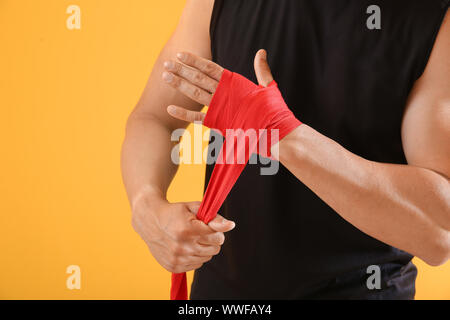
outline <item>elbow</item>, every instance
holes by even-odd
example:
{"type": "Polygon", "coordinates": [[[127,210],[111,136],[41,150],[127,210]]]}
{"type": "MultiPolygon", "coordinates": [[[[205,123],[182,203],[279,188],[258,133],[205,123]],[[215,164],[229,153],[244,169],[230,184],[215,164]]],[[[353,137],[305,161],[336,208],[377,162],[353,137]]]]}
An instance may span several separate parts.
{"type": "Polygon", "coordinates": [[[450,256],[450,231],[442,231],[443,234],[433,237],[435,239],[428,249],[426,254],[421,258],[424,262],[431,266],[440,266],[444,264],[449,260],[450,256]]]}
{"type": "Polygon", "coordinates": [[[447,254],[442,254],[438,255],[434,255],[433,257],[428,257],[427,259],[423,259],[425,263],[429,265],[430,266],[436,267],[440,266],[444,264],[448,261],[449,257],[449,255],[447,254]]]}
{"type": "Polygon", "coordinates": [[[138,123],[144,119],[149,117],[149,114],[143,113],[142,110],[141,112],[137,106],[129,115],[126,121],[126,130],[130,129],[132,127],[137,123],[138,123]]]}
{"type": "Polygon", "coordinates": [[[139,116],[135,108],[129,115],[127,119],[126,118],[125,129],[125,134],[132,130],[135,125],[135,124],[139,118],[139,116]]]}
{"type": "Polygon", "coordinates": [[[137,108],[135,108],[130,114],[127,119],[125,126],[125,134],[133,131],[137,129],[138,130],[143,127],[150,127],[149,123],[150,124],[159,124],[164,125],[166,124],[153,113],[147,111],[143,111],[137,108]]]}

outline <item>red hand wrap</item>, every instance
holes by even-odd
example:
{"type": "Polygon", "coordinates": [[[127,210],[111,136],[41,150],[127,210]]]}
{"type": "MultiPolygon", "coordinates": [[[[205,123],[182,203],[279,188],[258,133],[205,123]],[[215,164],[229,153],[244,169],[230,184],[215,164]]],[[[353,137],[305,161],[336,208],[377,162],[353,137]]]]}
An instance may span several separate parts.
{"type": "MultiPolygon", "coordinates": [[[[225,135],[225,140],[220,152],[218,160],[223,156],[224,161],[216,163],[197,215],[198,219],[208,223],[216,216],[219,209],[247,163],[251,154],[259,150],[258,143],[262,134],[261,130],[266,129],[268,134],[266,141],[270,141],[270,145],[264,149],[269,151],[271,146],[279,141],[301,124],[289,109],[283,99],[275,81],[267,87],[258,86],[239,74],[224,70],[218,86],[211,102],[204,121],[204,125],[225,135]],[[258,133],[256,141],[250,140],[248,144],[234,141],[227,141],[226,129],[241,129],[245,131],[253,128],[258,133]],[[245,161],[242,165],[237,160],[234,151],[238,148],[245,153],[245,161]],[[272,141],[270,134],[274,130],[278,130],[279,139],[272,141]],[[226,148],[227,143],[234,144],[234,148],[226,148]],[[234,159],[231,163],[224,159],[234,159]]],[[[187,290],[186,273],[172,274],[171,300],[187,300],[187,290]]]]}

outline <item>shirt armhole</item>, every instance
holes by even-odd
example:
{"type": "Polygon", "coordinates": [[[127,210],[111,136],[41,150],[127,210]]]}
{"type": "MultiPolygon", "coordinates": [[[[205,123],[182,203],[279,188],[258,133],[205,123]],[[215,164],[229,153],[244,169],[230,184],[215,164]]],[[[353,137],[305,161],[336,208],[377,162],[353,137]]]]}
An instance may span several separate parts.
{"type": "Polygon", "coordinates": [[[223,3],[224,0],[214,0],[214,3],[211,17],[210,22],[210,29],[209,27],[210,38],[211,48],[212,60],[215,61],[215,56],[214,48],[217,47],[212,44],[215,38],[215,31],[218,21],[221,9],[222,9],[223,3]]]}
{"type": "Polygon", "coordinates": [[[437,37],[445,17],[449,7],[450,0],[441,0],[441,9],[438,17],[435,22],[432,30],[432,34],[429,40],[428,39],[427,47],[425,51],[424,56],[421,63],[415,80],[419,79],[425,71],[427,65],[437,37]]]}

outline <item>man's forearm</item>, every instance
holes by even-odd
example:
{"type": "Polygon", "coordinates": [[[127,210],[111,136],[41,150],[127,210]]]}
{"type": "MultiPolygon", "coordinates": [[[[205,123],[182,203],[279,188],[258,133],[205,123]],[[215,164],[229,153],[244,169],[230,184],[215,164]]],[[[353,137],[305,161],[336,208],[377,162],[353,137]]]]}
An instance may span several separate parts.
{"type": "Polygon", "coordinates": [[[177,166],[170,160],[171,148],[170,130],[151,116],[144,116],[132,114],[129,119],[127,125],[126,135],[122,150],[122,172],[124,182],[132,208],[135,206],[135,202],[144,196],[154,196],[164,199],[167,189],[177,170],[177,166]]]}
{"type": "Polygon", "coordinates": [[[415,255],[432,265],[442,264],[448,258],[450,247],[450,184],[446,178],[430,170],[408,165],[399,165],[379,163],[364,159],[351,153],[335,142],[306,125],[302,125],[280,142],[280,160],[292,173],[346,220],[362,231],[379,240],[415,255]]]}

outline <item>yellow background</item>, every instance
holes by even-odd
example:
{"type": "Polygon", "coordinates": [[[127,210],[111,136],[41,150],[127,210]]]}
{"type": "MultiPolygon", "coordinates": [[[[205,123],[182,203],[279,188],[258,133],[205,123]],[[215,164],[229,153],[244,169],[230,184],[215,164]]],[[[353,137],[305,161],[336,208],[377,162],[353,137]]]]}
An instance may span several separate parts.
{"type": "MultiPolygon", "coordinates": [[[[184,4],[184,0],[0,0],[0,97],[1,101],[0,132],[0,299],[167,299],[170,275],[157,264],[130,224],[130,211],[121,179],[119,156],[127,117],[139,98],[159,51],[174,29],[184,4]],[[81,266],[82,290],[67,290],[66,285],[66,267],[73,264],[81,266]],[[71,3],[81,7],[81,30],[67,30],[66,25],[66,9],[71,3]]],[[[450,263],[433,269],[416,259],[419,270],[417,285],[417,298],[450,298],[450,263]]],[[[169,201],[201,200],[204,174],[202,166],[183,166],[169,190],[169,201]]]]}

